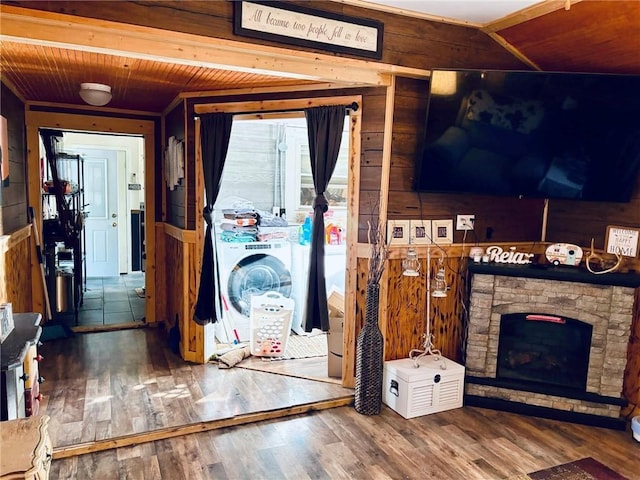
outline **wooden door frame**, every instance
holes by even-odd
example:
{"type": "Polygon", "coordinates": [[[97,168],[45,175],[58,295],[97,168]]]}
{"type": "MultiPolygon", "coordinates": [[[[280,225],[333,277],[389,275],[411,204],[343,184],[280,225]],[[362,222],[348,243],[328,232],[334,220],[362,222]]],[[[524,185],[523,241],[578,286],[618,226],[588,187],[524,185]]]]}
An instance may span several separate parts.
{"type": "MultiPolygon", "coordinates": [[[[343,342],[343,358],[355,359],[355,334],[357,282],[358,232],[361,143],[362,109],[362,95],[343,95],[339,96],[315,97],[261,101],[246,101],[200,104],[193,106],[196,114],[219,112],[233,113],[250,112],[257,114],[268,112],[300,110],[311,107],[337,105],[350,105],[355,102],[360,108],[349,112],[350,130],[349,175],[347,193],[347,235],[345,293],[345,312],[343,342]]],[[[196,183],[196,205],[201,205],[205,203],[202,173],[202,155],[196,155],[196,170],[199,179],[196,183]]],[[[355,383],[355,372],[353,367],[343,360],[342,365],[342,386],[353,387],[355,383]]],[[[204,221],[202,216],[196,216],[196,232],[204,232],[204,221]]],[[[204,235],[196,235],[197,251],[203,250],[204,235]]]]}
{"type": "MultiPolygon", "coordinates": [[[[156,123],[152,120],[139,120],[98,116],[82,111],[74,113],[62,113],[31,110],[28,102],[25,109],[27,148],[27,184],[29,205],[34,206],[34,214],[38,224],[39,232],[42,232],[42,206],[41,202],[39,128],[46,128],[92,132],[132,135],[141,135],[144,139],[145,169],[145,217],[147,224],[145,231],[146,252],[145,287],[145,316],[147,325],[157,323],[156,295],[155,222],[155,133],[156,123]]],[[[44,286],[41,284],[38,259],[32,256],[31,263],[33,310],[44,313],[44,286]]]]}

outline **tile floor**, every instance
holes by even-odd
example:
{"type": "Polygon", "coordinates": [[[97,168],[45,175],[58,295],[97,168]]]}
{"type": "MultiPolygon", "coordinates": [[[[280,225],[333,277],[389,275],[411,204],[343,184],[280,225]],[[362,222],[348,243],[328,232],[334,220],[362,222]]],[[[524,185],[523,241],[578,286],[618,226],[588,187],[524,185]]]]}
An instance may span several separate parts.
{"type": "Polygon", "coordinates": [[[87,279],[83,303],[79,310],[77,326],[96,326],[144,322],[145,312],[145,299],[138,296],[135,289],[144,287],[144,272],[134,272],[116,277],[91,278],[87,279]]]}

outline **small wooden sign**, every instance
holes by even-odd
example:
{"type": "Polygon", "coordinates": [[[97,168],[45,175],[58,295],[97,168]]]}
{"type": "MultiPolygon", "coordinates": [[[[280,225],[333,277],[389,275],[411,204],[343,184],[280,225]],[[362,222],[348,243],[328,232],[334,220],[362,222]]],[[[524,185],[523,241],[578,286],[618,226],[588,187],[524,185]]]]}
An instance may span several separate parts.
{"type": "Polygon", "coordinates": [[[625,226],[611,226],[607,226],[605,244],[607,253],[618,254],[623,256],[634,257],[638,256],[638,251],[640,236],[640,228],[629,227],[625,226]]]}

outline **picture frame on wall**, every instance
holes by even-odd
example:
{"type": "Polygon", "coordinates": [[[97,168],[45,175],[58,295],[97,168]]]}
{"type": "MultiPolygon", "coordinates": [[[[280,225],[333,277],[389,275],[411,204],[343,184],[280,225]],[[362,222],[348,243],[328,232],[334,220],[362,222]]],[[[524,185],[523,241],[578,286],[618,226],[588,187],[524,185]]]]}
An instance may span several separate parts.
{"type": "Polygon", "coordinates": [[[387,223],[387,240],[388,244],[393,245],[408,245],[410,237],[410,220],[389,220],[387,223]]]}
{"type": "Polygon", "coordinates": [[[432,237],[433,243],[438,244],[449,244],[453,243],[453,220],[449,219],[445,220],[431,220],[432,228],[432,237]]]}
{"type": "Polygon", "coordinates": [[[612,254],[618,254],[629,257],[637,257],[640,249],[640,227],[618,226],[610,225],[606,227],[605,248],[606,252],[612,254]]]}
{"type": "Polygon", "coordinates": [[[433,243],[432,238],[432,224],[430,220],[410,220],[410,243],[417,245],[425,245],[433,243]]]}

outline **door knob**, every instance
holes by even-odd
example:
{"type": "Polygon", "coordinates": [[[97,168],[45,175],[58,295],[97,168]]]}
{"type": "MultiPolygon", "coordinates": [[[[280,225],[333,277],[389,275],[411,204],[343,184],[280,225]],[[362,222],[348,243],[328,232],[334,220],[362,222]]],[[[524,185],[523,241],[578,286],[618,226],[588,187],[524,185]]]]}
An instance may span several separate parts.
{"type": "Polygon", "coordinates": [[[116,221],[115,223],[114,221],[112,224],[112,227],[116,227],[117,225],[116,221]]]}
{"type": "Polygon", "coordinates": [[[117,214],[116,213],[112,213],[112,218],[116,218],[117,216],[117,214]]]}

